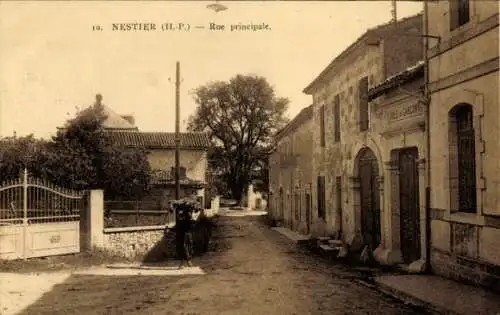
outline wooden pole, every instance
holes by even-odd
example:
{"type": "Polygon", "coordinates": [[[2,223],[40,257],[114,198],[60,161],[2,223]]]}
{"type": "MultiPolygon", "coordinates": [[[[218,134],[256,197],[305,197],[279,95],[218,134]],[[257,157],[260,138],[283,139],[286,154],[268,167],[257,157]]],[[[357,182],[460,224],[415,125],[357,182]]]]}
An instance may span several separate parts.
{"type": "Polygon", "coordinates": [[[392,0],[391,3],[391,10],[392,20],[395,24],[397,21],[397,7],[396,0],[392,0]]]}
{"type": "Polygon", "coordinates": [[[180,122],[180,64],[177,60],[176,67],[176,80],[175,85],[176,89],[175,110],[175,181],[176,187],[175,196],[176,200],[180,199],[180,136],[179,132],[180,126],[179,128],[180,122]]]}

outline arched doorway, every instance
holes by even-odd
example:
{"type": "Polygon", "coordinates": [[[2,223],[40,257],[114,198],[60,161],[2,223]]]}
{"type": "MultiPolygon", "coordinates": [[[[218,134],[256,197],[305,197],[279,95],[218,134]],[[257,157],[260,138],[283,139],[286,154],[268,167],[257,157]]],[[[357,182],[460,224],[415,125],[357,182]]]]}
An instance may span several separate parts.
{"type": "Polygon", "coordinates": [[[363,242],[366,245],[370,246],[373,251],[377,248],[381,241],[380,208],[380,194],[378,182],[379,175],[379,171],[377,159],[372,150],[368,148],[363,148],[358,154],[358,168],[360,184],[360,196],[361,218],[361,226],[363,242]]]}

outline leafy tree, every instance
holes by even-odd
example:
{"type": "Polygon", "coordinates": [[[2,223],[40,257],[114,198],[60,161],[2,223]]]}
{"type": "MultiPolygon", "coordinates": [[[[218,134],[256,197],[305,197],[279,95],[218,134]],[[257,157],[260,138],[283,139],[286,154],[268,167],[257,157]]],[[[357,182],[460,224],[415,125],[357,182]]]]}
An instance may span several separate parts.
{"type": "Polygon", "coordinates": [[[61,186],[76,189],[89,189],[102,188],[104,154],[106,147],[110,145],[106,142],[104,130],[102,125],[106,117],[104,114],[102,105],[96,104],[78,112],[75,117],[67,121],[64,127],[58,131],[52,140],[38,156],[38,164],[40,165],[39,176],[43,177],[61,186]]]}
{"type": "Polygon", "coordinates": [[[20,171],[25,167],[34,175],[45,179],[60,186],[75,189],[104,189],[107,198],[121,198],[140,197],[148,188],[150,168],[146,153],[142,150],[117,147],[107,139],[103,124],[106,118],[104,114],[102,105],[96,104],[79,112],[73,119],[68,120],[63,128],[49,141],[37,140],[32,135],[21,138],[9,138],[1,141],[0,170],[3,179],[19,177],[20,171]]]}
{"type": "Polygon", "coordinates": [[[104,153],[104,159],[102,179],[101,183],[107,197],[112,199],[116,198],[133,196],[135,198],[140,198],[148,191],[150,168],[146,153],[139,149],[135,150],[125,149],[115,146],[109,146],[104,153]]]}
{"type": "Polygon", "coordinates": [[[7,137],[0,140],[0,173],[1,175],[0,182],[5,180],[18,178],[25,167],[32,171],[36,166],[36,158],[37,152],[43,148],[46,144],[45,141],[36,139],[32,134],[24,137],[7,137]]]}
{"type": "Polygon", "coordinates": [[[203,131],[211,134],[215,148],[210,152],[209,162],[211,168],[215,170],[226,183],[231,192],[232,197],[241,203],[245,191],[250,181],[254,179],[255,171],[262,168],[262,164],[272,150],[273,136],[286,122],[285,113],[289,103],[288,99],[276,96],[273,88],[264,77],[248,75],[237,75],[226,82],[212,82],[198,88],[194,92],[194,99],[197,104],[196,112],[190,117],[188,127],[189,131],[203,131]]]}

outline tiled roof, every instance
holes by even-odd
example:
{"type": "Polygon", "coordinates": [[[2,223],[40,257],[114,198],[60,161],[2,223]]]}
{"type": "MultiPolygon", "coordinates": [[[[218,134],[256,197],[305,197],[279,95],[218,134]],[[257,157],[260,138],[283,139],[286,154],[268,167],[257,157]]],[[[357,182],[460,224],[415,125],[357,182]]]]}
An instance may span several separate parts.
{"type": "MultiPolygon", "coordinates": [[[[121,146],[130,147],[157,148],[175,148],[175,133],[169,132],[142,132],[120,131],[111,131],[107,130],[106,135],[113,143],[121,146]]],[[[207,149],[210,145],[210,139],[206,133],[180,133],[180,147],[186,149],[207,149]]]]}
{"type": "Polygon", "coordinates": [[[395,22],[391,22],[385,23],[369,29],[355,41],[349,45],[349,46],[330,62],[312,82],[302,91],[306,94],[311,94],[314,87],[317,83],[321,82],[324,78],[335,66],[339,62],[357,48],[363,41],[367,41],[371,38],[376,39],[380,37],[383,38],[387,31],[388,31],[395,27],[399,27],[408,23],[410,24],[416,21],[422,21],[423,16],[422,13],[403,18],[395,22]]]}
{"type": "Polygon", "coordinates": [[[399,85],[420,77],[423,77],[424,73],[424,61],[420,61],[412,66],[386,79],[386,80],[370,89],[368,92],[368,99],[371,100],[381,95],[387,91],[399,85]]]}
{"type": "Polygon", "coordinates": [[[312,106],[314,105],[309,105],[309,106],[302,109],[285,127],[278,131],[276,135],[276,139],[278,140],[284,137],[290,133],[291,132],[292,132],[308,120],[312,118],[312,106]]]}

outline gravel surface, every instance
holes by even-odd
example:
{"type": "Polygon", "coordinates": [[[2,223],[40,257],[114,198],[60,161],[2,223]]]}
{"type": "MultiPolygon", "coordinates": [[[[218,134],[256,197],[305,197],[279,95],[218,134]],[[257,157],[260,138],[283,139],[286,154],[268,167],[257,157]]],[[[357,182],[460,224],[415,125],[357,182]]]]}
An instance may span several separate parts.
{"type": "Polygon", "coordinates": [[[55,284],[52,289],[27,308],[21,314],[206,314],[246,314],[250,315],[301,314],[425,314],[420,311],[413,310],[401,303],[354,281],[356,275],[344,267],[328,265],[325,261],[302,250],[263,224],[261,217],[223,217],[218,219],[210,252],[194,260],[195,265],[201,267],[206,275],[158,276],[112,276],[73,274],[61,283],[55,284]]]}

